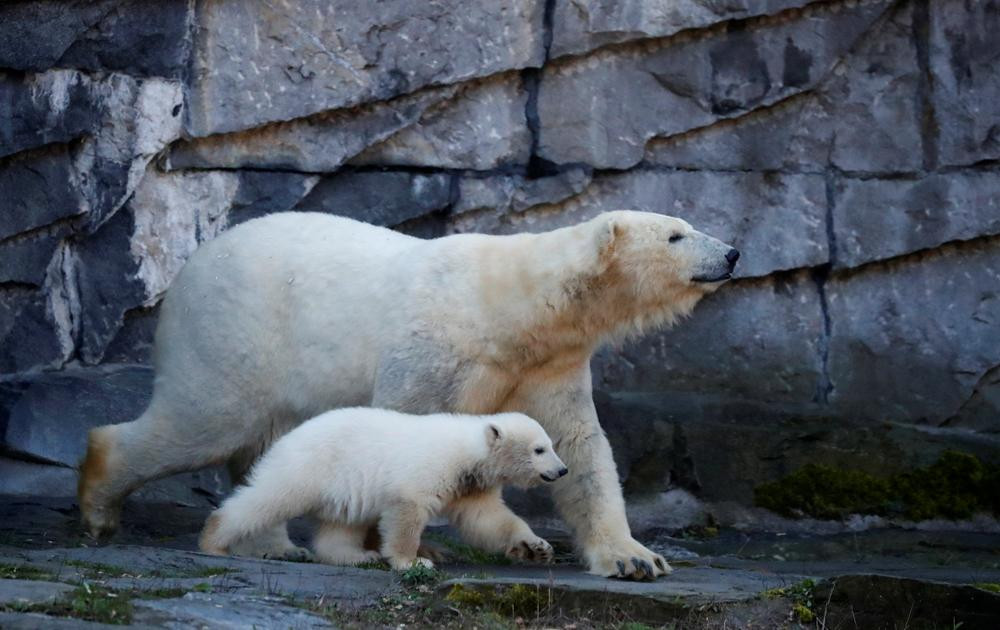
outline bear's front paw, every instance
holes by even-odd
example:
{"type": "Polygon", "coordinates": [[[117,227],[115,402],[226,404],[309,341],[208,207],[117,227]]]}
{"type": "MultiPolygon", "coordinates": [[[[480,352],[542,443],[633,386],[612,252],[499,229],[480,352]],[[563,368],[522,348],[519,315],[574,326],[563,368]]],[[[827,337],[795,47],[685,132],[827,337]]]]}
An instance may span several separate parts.
{"type": "Polygon", "coordinates": [[[525,539],[515,542],[506,552],[507,557],[520,562],[547,564],[552,563],[554,554],[552,546],[546,541],[538,536],[530,539],[525,539]]]}
{"type": "Polygon", "coordinates": [[[649,550],[632,538],[628,539],[620,543],[586,550],[586,555],[589,568],[589,573],[602,576],[636,580],[652,580],[659,576],[669,574],[673,570],[663,557],[649,550]]]}

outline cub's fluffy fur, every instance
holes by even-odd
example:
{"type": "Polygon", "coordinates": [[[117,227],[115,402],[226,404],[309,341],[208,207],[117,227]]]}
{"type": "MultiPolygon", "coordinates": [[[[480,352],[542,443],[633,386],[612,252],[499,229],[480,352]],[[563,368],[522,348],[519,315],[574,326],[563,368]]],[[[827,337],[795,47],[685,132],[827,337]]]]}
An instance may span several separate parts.
{"type": "Polygon", "coordinates": [[[525,487],[560,478],[567,472],[541,425],[523,414],[511,413],[483,417],[440,414],[414,417],[382,409],[356,408],[330,411],[308,421],[278,440],[253,469],[247,485],[238,489],[207,521],[199,543],[203,552],[225,555],[238,542],[307,512],[322,520],[313,548],[319,560],[333,564],[353,564],[378,558],[380,553],[363,548],[367,529],[377,523],[381,537],[381,554],[395,569],[405,569],[415,562],[432,567],[430,559],[416,557],[421,533],[430,517],[446,515],[470,543],[525,560],[550,561],[552,548],[504,505],[499,492],[505,483],[525,487]]]}

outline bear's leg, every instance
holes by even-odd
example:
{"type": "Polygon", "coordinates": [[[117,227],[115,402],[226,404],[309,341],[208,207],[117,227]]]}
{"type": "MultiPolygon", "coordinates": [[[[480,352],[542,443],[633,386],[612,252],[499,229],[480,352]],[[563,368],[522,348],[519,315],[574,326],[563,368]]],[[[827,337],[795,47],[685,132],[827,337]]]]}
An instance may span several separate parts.
{"type": "Polygon", "coordinates": [[[504,409],[522,412],[537,420],[552,438],[556,451],[569,469],[569,475],[551,484],[553,499],[561,515],[574,532],[575,542],[581,550],[590,573],[604,576],[643,580],[667,574],[672,570],[663,557],[649,550],[632,537],[626,516],[624,499],[610,445],[599,423],[591,392],[591,376],[589,366],[565,380],[539,381],[518,390],[504,409]]]}
{"type": "Polygon", "coordinates": [[[155,399],[139,418],[131,422],[96,427],[89,432],[87,450],[79,471],[78,494],[84,527],[96,538],[109,536],[117,529],[122,501],[126,496],[146,482],[180,472],[196,470],[220,461],[231,453],[227,446],[235,441],[231,436],[212,436],[199,431],[188,418],[175,419],[158,403],[155,399]]]}
{"type": "MultiPolygon", "coordinates": [[[[314,558],[312,552],[305,548],[294,544],[288,536],[287,522],[281,521],[264,529],[233,544],[231,551],[234,555],[293,561],[310,561],[314,558]]],[[[250,448],[240,449],[229,458],[226,463],[231,482],[234,487],[243,484],[247,475],[258,457],[270,444],[261,444],[250,448]]]]}
{"type": "Polygon", "coordinates": [[[510,558],[525,562],[550,563],[553,559],[553,549],[549,543],[536,535],[525,522],[511,511],[503,502],[500,487],[491,492],[464,497],[453,502],[446,508],[445,513],[464,539],[471,545],[491,551],[503,552],[510,558]]]}
{"type": "Polygon", "coordinates": [[[433,564],[430,560],[417,556],[423,531],[428,521],[427,509],[414,502],[400,501],[381,514],[379,528],[382,540],[381,554],[394,570],[406,570],[416,563],[427,568],[432,568],[433,564]]]}
{"type": "Polygon", "coordinates": [[[380,557],[379,552],[365,549],[364,544],[368,529],[368,524],[356,525],[350,525],[329,521],[322,521],[313,540],[313,549],[317,559],[321,562],[329,564],[351,566],[366,562],[377,561],[380,557]]]}

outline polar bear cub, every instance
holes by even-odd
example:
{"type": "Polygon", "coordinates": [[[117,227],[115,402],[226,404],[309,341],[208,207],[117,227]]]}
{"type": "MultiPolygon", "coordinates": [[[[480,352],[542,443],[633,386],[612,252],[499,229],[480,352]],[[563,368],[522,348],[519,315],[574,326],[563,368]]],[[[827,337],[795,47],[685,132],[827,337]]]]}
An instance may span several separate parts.
{"type": "Polygon", "coordinates": [[[321,521],[312,546],[318,560],[332,564],[354,564],[384,557],[394,569],[406,569],[415,562],[431,568],[431,560],[417,557],[422,531],[431,517],[446,516],[468,543],[521,560],[551,562],[553,549],[505,506],[500,495],[503,484],[525,487],[554,481],[568,473],[545,431],[536,421],[518,412],[479,417],[448,414],[413,416],[383,409],[349,408],[327,412],[309,420],[279,439],[254,467],[246,485],[239,488],[207,519],[199,544],[204,552],[226,555],[235,544],[301,514],[312,514],[321,521]],[[381,537],[381,554],[364,548],[367,530],[376,523],[381,537]]]}

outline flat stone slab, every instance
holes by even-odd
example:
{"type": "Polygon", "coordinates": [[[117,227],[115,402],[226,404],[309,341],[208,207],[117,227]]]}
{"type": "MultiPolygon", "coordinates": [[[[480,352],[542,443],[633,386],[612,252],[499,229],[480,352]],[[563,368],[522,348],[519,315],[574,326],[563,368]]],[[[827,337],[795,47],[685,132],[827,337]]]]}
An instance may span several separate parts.
{"type": "Polygon", "coordinates": [[[97,578],[108,588],[147,591],[168,588],[191,588],[204,583],[214,591],[228,591],[251,595],[277,595],[296,598],[322,597],[327,601],[359,606],[375,602],[381,595],[399,588],[395,573],[321,564],[284,562],[249,558],[219,557],[193,552],[161,548],[121,545],[110,545],[102,547],[66,549],[32,550],[0,548],[0,562],[27,563],[57,575],[59,579],[97,578]]]}
{"type": "MultiPolygon", "coordinates": [[[[75,588],[67,584],[43,581],[15,579],[1,579],[0,584],[0,605],[48,603],[54,601],[75,588]]],[[[0,621],[0,627],[5,627],[0,621]]]]}
{"type": "MultiPolygon", "coordinates": [[[[126,626],[105,624],[72,618],[63,618],[35,613],[0,612],[0,628],[7,630],[118,630],[126,626]]],[[[148,627],[143,625],[135,624],[126,627],[134,629],[148,627]]]]}
{"type": "Polygon", "coordinates": [[[281,597],[257,597],[234,594],[221,594],[189,593],[180,598],[156,600],[143,600],[134,602],[133,622],[148,623],[159,627],[183,629],[194,627],[202,629],[286,628],[306,629],[335,627],[323,617],[302,609],[287,605],[281,597]]]}

